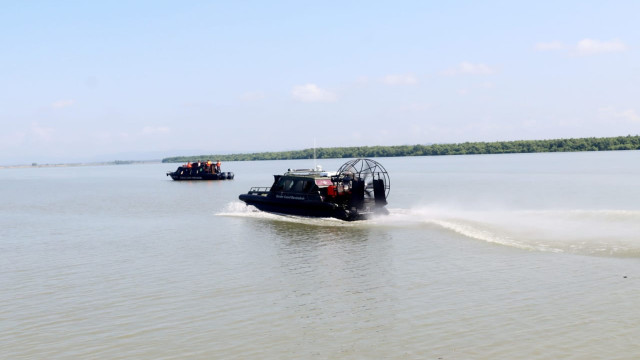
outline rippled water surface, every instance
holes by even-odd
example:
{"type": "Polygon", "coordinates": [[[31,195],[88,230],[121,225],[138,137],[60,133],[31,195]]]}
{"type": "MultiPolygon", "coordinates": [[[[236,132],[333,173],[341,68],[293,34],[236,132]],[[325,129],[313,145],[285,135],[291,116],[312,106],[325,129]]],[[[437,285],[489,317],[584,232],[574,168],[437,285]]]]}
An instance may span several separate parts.
{"type": "MultiPolygon", "coordinates": [[[[638,359],[640,350],[640,151],[619,152],[426,157],[377,159],[391,173],[390,216],[357,223],[266,214],[245,206],[236,198],[252,186],[270,186],[273,176],[290,168],[313,167],[313,161],[223,162],[223,170],[237,174],[233,181],[173,182],[164,174],[178,165],[162,164],[49,168],[0,169],[0,358],[13,359],[546,359],[638,359]]],[[[317,161],[329,170],[338,169],[343,159],[317,161]]]]}

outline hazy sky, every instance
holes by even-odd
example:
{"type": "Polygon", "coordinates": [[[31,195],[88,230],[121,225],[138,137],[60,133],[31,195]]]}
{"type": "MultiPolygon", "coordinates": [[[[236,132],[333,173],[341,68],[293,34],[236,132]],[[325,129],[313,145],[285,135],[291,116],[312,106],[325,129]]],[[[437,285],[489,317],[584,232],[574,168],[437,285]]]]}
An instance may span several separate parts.
{"type": "Polygon", "coordinates": [[[318,147],[416,144],[627,135],[640,135],[640,1],[394,1],[0,1],[0,164],[142,159],[187,154],[271,151],[313,148],[314,139],[318,147]]]}

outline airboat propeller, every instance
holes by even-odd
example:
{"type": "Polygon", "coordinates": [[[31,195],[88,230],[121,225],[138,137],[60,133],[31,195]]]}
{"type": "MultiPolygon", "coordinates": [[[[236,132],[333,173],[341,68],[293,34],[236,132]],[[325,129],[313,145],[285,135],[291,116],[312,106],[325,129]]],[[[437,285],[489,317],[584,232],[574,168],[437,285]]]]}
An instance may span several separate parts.
{"type": "Polygon", "coordinates": [[[383,201],[386,203],[386,199],[390,191],[390,179],[387,171],[381,164],[373,160],[369,159],[358,158],[347,162],[340,167],[338,171],[338,177],[342,179],[349,178],[363,183],[365,200],[376,200],[376,202],[383,201]]]}

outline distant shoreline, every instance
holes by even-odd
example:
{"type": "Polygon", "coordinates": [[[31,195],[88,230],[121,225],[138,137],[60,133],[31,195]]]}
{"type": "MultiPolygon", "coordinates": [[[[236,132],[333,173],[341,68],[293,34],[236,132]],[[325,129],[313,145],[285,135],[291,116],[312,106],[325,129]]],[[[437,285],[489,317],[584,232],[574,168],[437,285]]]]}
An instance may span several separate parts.
{"type": "Polygon", "coordinates": [[[223,154],[214,154],[170,157],[159,160],[120,160],[100,162],[93,162],[42,164],[38,163],[10,165],[0,165],[0,169],[23,168],[37,168],[122,165],[150,163],[182,163],[208,159],[224,161],[288,160],[317,158],[318,159],[372,157],[436,156],[449,155],[502,154],[525,153],[599,151],[640,150],[640,135],[628,135],[615,137],[554,139],[548,140],[527,140],[492,142],[471,142],[447,144],[379,146],[344,147],[322,148],[274,152],[223,154]]]}
{"type": "Polygon", "coordinates": [[[640,150],[640,136],[629,135],[614,137],[557,139],[545,140],[528,140],[493,142],[470,142],[450,144],[383,146],[345,147],[307,149],[291,151],[231,154],[225,155],[217,154],[171,157],[162,159],[162,163],[177,163],[192,162],[205,159],[213,159],[223,161],[287,160],[300,159],[354,158],[363,157],[389,157],[422,156],[461,155],[490,154],[559,152],[604,151],[629,150],[640,150]]]}

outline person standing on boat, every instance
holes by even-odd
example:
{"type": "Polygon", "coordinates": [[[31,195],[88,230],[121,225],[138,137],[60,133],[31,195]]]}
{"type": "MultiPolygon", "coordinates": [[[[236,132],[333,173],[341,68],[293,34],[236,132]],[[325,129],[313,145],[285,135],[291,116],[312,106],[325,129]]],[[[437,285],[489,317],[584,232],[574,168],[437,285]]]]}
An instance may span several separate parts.
{"type": "Polygon", "coordinates": [[[220,172],[221,163],[220,160],[217,160],[216,167],[217,172],[220,172]]]}

